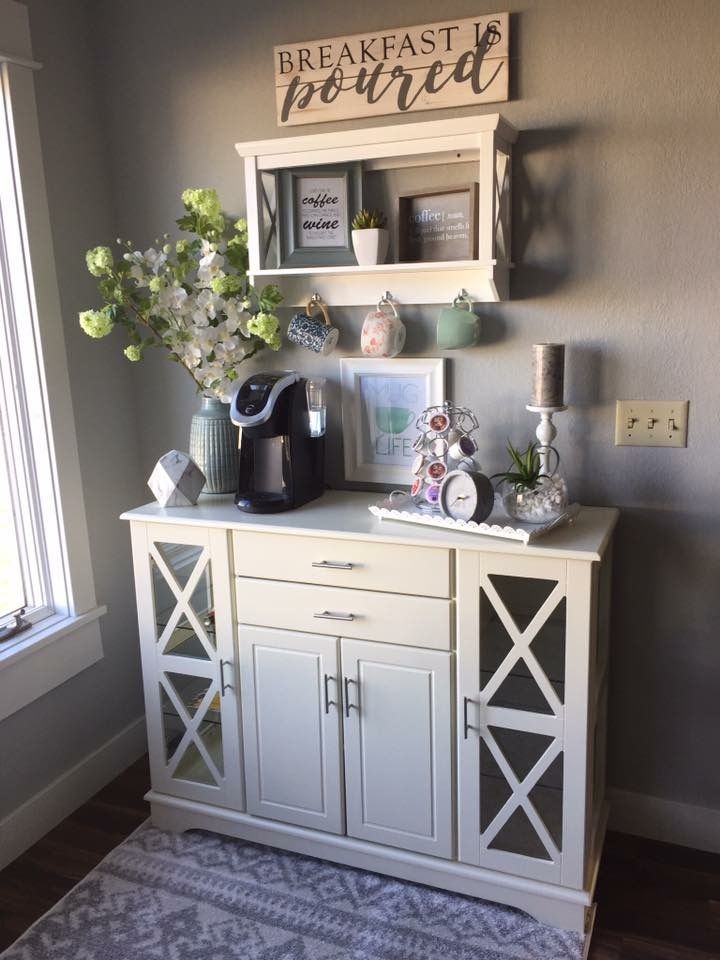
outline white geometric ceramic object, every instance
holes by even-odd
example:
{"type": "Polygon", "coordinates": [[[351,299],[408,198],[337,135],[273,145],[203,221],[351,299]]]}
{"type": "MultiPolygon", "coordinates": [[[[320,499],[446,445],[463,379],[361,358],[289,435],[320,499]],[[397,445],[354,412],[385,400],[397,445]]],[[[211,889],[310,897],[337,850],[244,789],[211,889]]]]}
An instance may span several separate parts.
{"type": "Polygon", "coordinates": [[[148,485],[162,507],[188,506],[196,504],[198,497],[206,482],[205,476],[188,454],[172,449],[159,459],[148,481],[148,485]]]}

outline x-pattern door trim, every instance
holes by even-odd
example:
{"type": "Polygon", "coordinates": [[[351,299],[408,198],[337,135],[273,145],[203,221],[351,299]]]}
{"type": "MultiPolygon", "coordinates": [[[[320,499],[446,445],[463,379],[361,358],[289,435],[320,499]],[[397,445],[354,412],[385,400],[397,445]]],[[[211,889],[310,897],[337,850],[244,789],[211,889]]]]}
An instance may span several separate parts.
{"type": "Polygon", "coordinates": [[[508,225],[505,221],[508,203],[510,186],[509,182],[510,160],[509,156],[502,152],[497,152],[495,157],[494,174],[494,229],[493,236],[496,244],[498,237],[502,237],[503,253],[506,259],[509,255],[506,231],[508,225]]]}
{"type": "Polygon", "coordinates": [[[559,862],[561,854],[540,816],[529,798],[529,794],[543,774],[551,765],[561,751],[561,740],[554,739],[522,780],[517,777],[489,729],[484,729],[481,734],[512,791],[510,796],[481,835],[481,848],[486,849],[517,808],[523,809],[553,862],[559,862]]]}
{"type": "Polygon", "coordinates": [[[481,692],[483,703],[488,704],[517,662],[523,659],[554,714],[559,717],[563,716],[564,708],[540,664],[529,647],[550,615],[564,597],[566,592],[563,583],[558,583],[536,613],[524,631],[520,630],[496,590],[487,574],[483,573],[481,577],[481,586],[488,597],[514,645],[481,692]]]}
{"type": "Polygon", "coordinates": [[[190,603],[194,591],[210,560],[210,552],[205,546],[200,554],[184,588],[183,589],[155,543],[150,544],[150,554],[167,583],[176,600],[176,604],[165,627],[158,638],[158,648],[164,652],[167,644],[177,626],[183,612],[206,652],[209,659],[214,660],[216,656],[216,652],[190,603]]]}
{"type": "Polygon", "coordinates": [[[175,690],[172,683],[164,672],[160,676],[160,681],[164,690],[171,701],[186,729],[177,746],[167,763],[167,773],[172,777],[191,742],[195,744],[211,774],[220,786],[223,779],[206,748],[199,734],[199,728],[204,719],[213,697],[218,693],[216,683],[211,681],[200,703],[192,717],[175,690]]]}
{"type": "Polygon", "coordinates": [[[271,243],[276,231],[277,210],[273,210],[261,175],[259,180],[262,196],[262,201],[269,218],[269,225],[267,235],[265,239],[263,263],[267,258],[271,243]]]}

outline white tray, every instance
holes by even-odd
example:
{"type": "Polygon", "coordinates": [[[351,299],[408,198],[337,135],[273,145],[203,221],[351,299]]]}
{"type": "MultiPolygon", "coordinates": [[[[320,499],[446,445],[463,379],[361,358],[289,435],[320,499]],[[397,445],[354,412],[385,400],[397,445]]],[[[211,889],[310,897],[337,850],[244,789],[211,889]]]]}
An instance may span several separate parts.
{"type": "Polygon", "coordinates": [[[570,504],[560,517],[542,524],[532,524],[515,521],[510,522],[497,498],[492,512],[485,522],[480,523],[452,519],[438,514],[423,513],[416,506],[408,494],[405,498],[395,497],[369,506],[370,513],[382,519],[396,520],[450,529],[463,532],[520,541],[526,545],[532,543],[550,531],[573,521],[580,509],[580,504],[570,504]]]}

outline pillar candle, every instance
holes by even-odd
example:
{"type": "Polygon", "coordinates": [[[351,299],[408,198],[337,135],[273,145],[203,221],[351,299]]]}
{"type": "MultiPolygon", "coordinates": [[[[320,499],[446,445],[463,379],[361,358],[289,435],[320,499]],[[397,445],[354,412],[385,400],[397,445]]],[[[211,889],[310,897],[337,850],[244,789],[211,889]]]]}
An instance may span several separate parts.
{"type": "Polygon", "coordinates": [[[556,343],[541,343],[532,345],[533,365],[533,385],[530,406],[537,407],[558,407],[563,405],[564,359],[565,344],[556,343]]]}

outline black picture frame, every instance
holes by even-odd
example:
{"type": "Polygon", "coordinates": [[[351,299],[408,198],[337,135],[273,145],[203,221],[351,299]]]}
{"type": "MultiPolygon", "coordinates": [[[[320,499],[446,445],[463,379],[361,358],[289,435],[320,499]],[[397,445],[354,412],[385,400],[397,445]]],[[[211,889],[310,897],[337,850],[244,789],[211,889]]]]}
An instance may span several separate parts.
{"type": "Polygon", "coordinates": [[[440,189],[434,188],[398,196],[398,262],[437,262],[478,259],[478,184],[473,182],[440,189]],[[457,236],[448,235],[448,228],[452,232],[462,219],[463,227],[457,230],[457,236]],[[425,217],[421,220],[413,222],[411,217],[425,217]]]}
{"type": "MultiPolygon", "coordinates": [[[[362,166],[360,162],[352,162],[309,167],[288,168],[278,171],[277,181],[278,201],[278,268],[352,265],[356,263],[351,240],[351,222],[356,212],[362,208],[362,166]],[[328,236],[336,233],[331,242],[322,243],[322,229],[303,229],[304,220],[300,214],[303,200],[303,184],[311,180],[321,185],[314,193],[321,200],[323,179],[332,185],[325,191],[340,199],[333,213],[340,214],[341,222],[335,230],[327,229],[328,236]]],[[[308,212],[322,214],[322,210],[310,207],[308,212]]]]}

